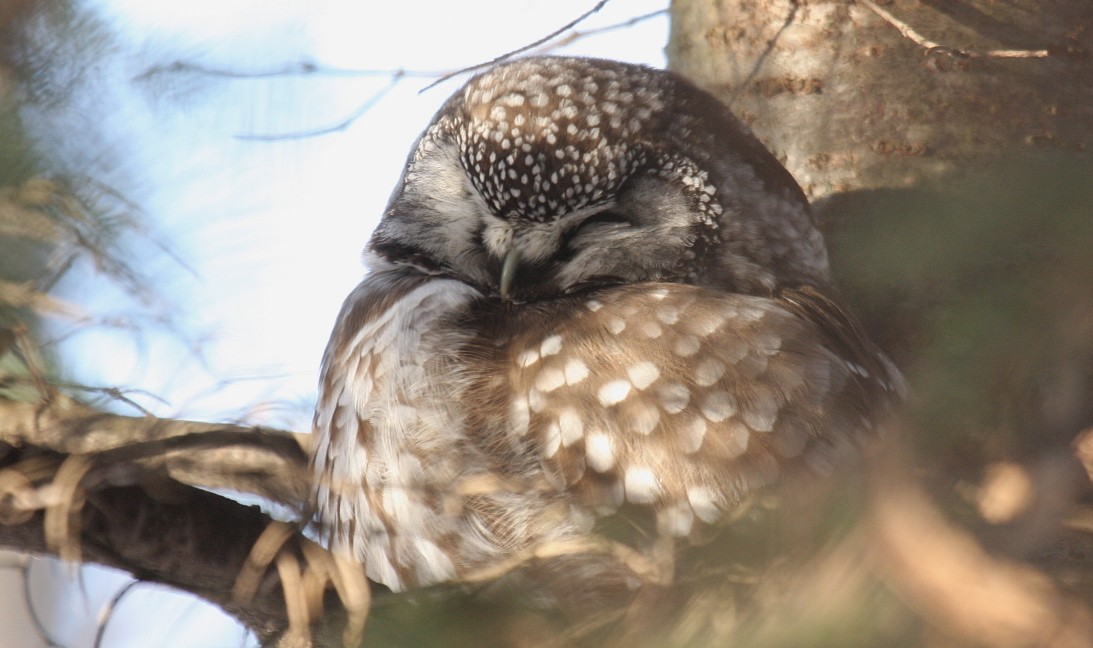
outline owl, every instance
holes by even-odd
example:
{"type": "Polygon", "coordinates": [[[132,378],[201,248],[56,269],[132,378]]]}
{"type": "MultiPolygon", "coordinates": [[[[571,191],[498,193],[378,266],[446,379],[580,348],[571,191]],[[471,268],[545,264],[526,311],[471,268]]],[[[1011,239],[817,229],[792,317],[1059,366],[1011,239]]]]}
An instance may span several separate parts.
{"type": "Polygon", "coordinates": [[[471,577],[548,545],[588,538],[601,520],[624,511],[642,511],[652,539],[674,542],[715,526],[749,493],[789,471],[831,472],[858,450],[900,391],[900,376],[833,297],[825,245],[800,187],[769,151],[719,101],[675,73],[606,60],[538,56],[502,64],[472,79],[445,103],[417,141],[365,254],[368,273],[343,304],[322,363],[312,456],[318,524],[330,547],[362,561],[370,578],[396,591],[471,577]]]}

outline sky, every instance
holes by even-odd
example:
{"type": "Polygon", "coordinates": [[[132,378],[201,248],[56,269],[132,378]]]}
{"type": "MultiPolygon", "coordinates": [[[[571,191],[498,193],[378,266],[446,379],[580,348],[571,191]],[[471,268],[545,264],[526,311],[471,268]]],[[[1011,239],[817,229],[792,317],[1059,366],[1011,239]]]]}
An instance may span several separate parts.
{"type": "MultiPolygon", "coordinates": [[[[483,62],[544,36],[593,6],[591,0],[361,3],[350,0],[148,2],[144,0],[87,0],[118,31],[121,51],[107,67],[117,86],[102,129],[127,163],[115,181],[136,198],[153,223],[152,236],[167,245],[192,271],[158,253],[141,265],[166,298],[183,334],[163,331],[72,332],[64,356],[95,359],[80,369],[78,378],[91,384],[136,386],[158,396],[140,403],[160,415],[236,420],[307,430],[319,359],[341,301],[362,276],[360,253],[398,177],[411,144],[439,105],[466,77],[419,94],[433,78],[404,78],[343,130],[322,136],[290,137],[341,123],[390,86],[389,70],[448,71],[483,62]],[[228,79],[199,73],[147,75],[148,70],[179,61],[206,69],[244,74],[284,69],[305,60],[329,69],[380,71],[373,76],[323,75],[228,79]]],[[[582,40],[560,52],[609,57],[662,66],[668,20],[663,16],[632,27],[582,40]]],[[[666,0],[616,0],[582,26],[586,31],[665,8],[666,0]]],[[[113,295],[103,306],[124,312],[125,295],[113,295]]],[[[89,293],[86,284],[74,280],[70,288],[77,296],[89,293]]]]}
{"type": "MultiPolygon", "coordinates": [[[[132,398],[157,415],[267,425],[303,431],[309,429],[319,361],[340,303],[362,276],[360,254],[398,178],[411,145],[437,108],[467,77],[421,92],[434,78],[408,75],[392,87],[391,71],[444,72],[478,64],[539,39],[593,7],[594,0],[529,1],[511,0],[364,2],[357,0],[83,0],[82,5],[101,19],[113,35],[111,51],[96,66],[95,97],[76,115],[64,117],[76,156],[97,149],[95,173],[139,205],[149,231],[132,247],[132,261],[160,294],[154,313],[167,316],[170,326],[143,323],[137,330],[57,324],[58,350],[75,382],[133,388],[132,398]],[[268,75],[303,63],[315,62],[325,73],[268,75]],[[151,240],[168,247],[171,256],[144,245],[151,240]],[[156,72],[181,61],[183,71],[156,72]],[[345,127],[326,134],[314,134],[340,124],[345,127]]],[[[126,596],[107,629],[104,646],[250,646],[241,630],[210,606],[154,587],[142,586],[126,596]]],[[[56,641],[73,648],[92,645],[95,615],[128,579],[97,569],[84,573],[82,590],[72,587],[61,601],[37,601],[56,641]]],[[[554,53],[607,57],[663,67],[668,25],[664,14],[632,26],[584,38],[554,53]]],[[[130,296],[87,267],[60,286],[62,294],[101,315],[139,312],[130,296]]],[[[592,30],[667,8],[667,0],[615,0],[577,29],[592,30]]],[[[66,578],[65,568],[44,561],[32,568],[32,579],[66,578]]]]}

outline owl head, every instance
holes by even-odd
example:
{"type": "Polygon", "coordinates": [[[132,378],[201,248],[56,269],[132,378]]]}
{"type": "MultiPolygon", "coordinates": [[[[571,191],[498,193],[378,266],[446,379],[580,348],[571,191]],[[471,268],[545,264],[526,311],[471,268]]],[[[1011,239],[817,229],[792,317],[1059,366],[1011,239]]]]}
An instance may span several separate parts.
{"type": "Polygon", "coordinates": [[[675,73],[606,60],[538,56],[503,64],[470,80],[447,101],[418,140],[368,249],[374,264],[408,265],[465,281],[487,295],[518,301],[552,298],[610,284],[661,281],[709,286],[749,294],[770,294],[780,288],[828,283],[826,250],[801,188],[770,153],[720,101],[675,73]]]}

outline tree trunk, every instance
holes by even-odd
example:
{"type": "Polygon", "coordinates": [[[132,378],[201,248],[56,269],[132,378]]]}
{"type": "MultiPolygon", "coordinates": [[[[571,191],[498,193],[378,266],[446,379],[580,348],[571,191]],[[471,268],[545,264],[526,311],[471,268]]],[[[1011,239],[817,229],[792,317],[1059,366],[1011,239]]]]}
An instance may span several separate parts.
{"type": "Polygon", "coordinates": [[[669,67],[691,78],[726,102],[780,158],[813,200],[853,190],[906,187],[979,167],[982,162],[1024,150],[1093,151],[1093,4],[1085,0],[944,1],[936,0],[829,0],[674,0],[668,49],[669,67]]]}

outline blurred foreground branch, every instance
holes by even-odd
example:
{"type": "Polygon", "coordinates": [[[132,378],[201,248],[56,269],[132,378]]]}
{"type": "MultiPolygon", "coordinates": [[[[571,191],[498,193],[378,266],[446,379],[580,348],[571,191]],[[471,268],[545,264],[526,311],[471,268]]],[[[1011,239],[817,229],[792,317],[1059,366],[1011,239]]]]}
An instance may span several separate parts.
{"type": "MultiPolygon", "coordinates": [[[[872,503],[869,518],[870,541],[869,554],[879,576],[917,613],[951,637],[964,639],[962,643],[990,646],[1039,646],[1057,648],[1079,648],[1093,644],[1093,616],[1088,606],[1061,591],[1049,574],[1030,563],[988,551],[969,529],[958,527],[944,516],[897,455],[893,453],[879,461],[874,472],[872,503]]],[[[1018,481],[987,480],[980,500],[1007,498],[1006,490],[1042,491],[1046,485],[1059,485],[1060,474],[1077,480],[1073,459],[1062,459],[1050,469],[1037,475],[1018,469],[1018,481]]],[[[1072,508],[1074,487],[1039,493],[1041,500],[1054,499],[1055,508],[1072,508]]],[[[1035,532],[1044,537],[1057,537],[1060,520],[1037,520],[1035,532]]],[[[1087,535],[1081,539],[1088,549],[1093,542],[1093,536],[1087,535]]],[[[1022,532],[1015,524],[1009,530],[1010,536],[1022,532]]],[[[1042,500],[1037,510],[1046,506],[1042,500]]]]}

